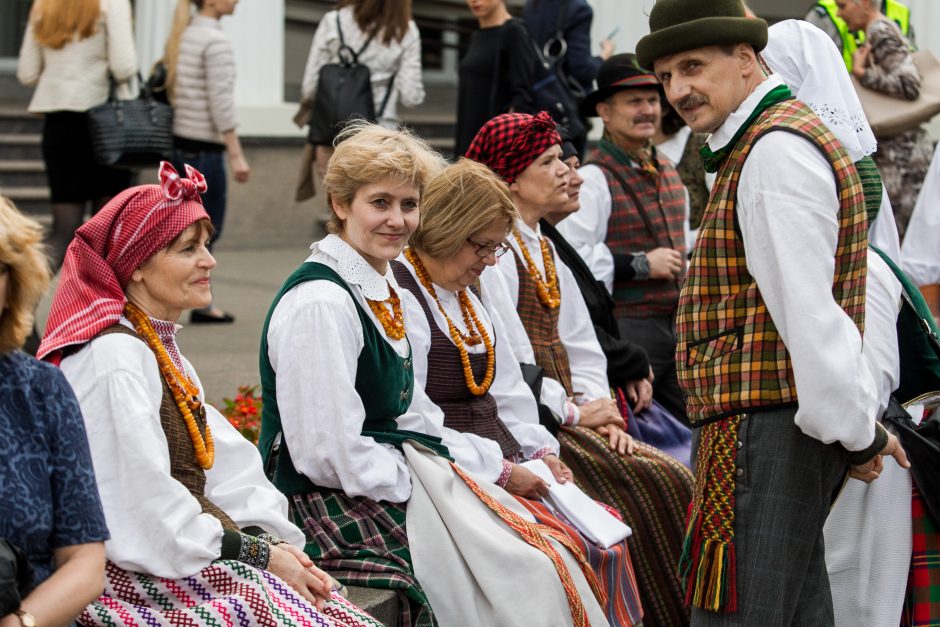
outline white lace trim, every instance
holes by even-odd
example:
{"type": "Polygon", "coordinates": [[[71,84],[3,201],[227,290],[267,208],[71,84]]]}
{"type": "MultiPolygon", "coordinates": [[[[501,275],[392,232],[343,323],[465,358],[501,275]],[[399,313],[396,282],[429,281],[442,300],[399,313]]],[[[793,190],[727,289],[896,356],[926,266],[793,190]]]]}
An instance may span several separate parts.
{"type": "Polygon", "coordinates": [[[805,102],[829,128],[836,136],[843,136],[838,130],[843,129],[846,133],[857,136],[859,150],[864,157],[873,154],[877,149],[877,143],[873,137],[868,141],[862,141],[868,126],[867,119],[862,109],[851,112],[841,108],[835,107],[827,103],[820,103],[812,101],[805,102]]]}
{"type": "Polygon", "coordinates": [[[339,236],[332,234],[317,242],[310,247],[313,253],[320,252],[336,260],[336,271],[345,282],[359,286],[364,296],[369,300],[382,301],[387,300],[390,296],[389,286],[398,292],[398,285],[390,268],[387,269],[385,275],[378,273],[361,255],[339,236]]]}

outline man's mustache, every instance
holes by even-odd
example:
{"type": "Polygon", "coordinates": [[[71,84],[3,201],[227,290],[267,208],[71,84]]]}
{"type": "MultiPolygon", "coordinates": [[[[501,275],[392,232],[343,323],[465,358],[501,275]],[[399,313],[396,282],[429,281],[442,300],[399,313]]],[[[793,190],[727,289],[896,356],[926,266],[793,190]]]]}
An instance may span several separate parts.
{"type": "Polygon", "coordinates": [[[691,94],[685,97],[684,97],[674,104],[675,108],[680,111],[694,108],[708,103],[708,99],[706,97],[695,94],[691,94]]]}
{"type": "Polygon", "coordinates": [[[646,115],[641,116],[636,116],[633,120],[633,124],[651,123],[655,124],[657,120],[657,116],[646,115]]]}

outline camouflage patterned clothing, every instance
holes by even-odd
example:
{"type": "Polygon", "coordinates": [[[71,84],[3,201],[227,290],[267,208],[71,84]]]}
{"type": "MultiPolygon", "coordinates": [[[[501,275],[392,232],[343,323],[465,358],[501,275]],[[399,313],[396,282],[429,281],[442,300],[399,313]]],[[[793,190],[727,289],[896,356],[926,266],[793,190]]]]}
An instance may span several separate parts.
{"type": "MultiPolygon", "coordinates": [[[[900,236],[902,240],[928,169],[934,146],[923,127],[909,130],[889,138],[879,138],[879,146],[874,158],[879,168],[893,208],[900,236]]],[[[901,99],[914,100],[919,96],[921,79],[913,62],[908,41],[904,38],[896,24],[883,17],[871,23],[866,31],[867,41],[870,45],[869,66],[859,81],[866,87],[901,99]]]]}

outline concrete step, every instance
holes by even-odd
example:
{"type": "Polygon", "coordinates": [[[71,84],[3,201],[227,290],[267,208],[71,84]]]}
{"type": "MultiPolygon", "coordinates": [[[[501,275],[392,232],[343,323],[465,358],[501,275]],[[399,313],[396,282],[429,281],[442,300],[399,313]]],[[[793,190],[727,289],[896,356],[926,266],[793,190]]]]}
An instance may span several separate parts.
{"type": "Polygon", "coordinates": [[[0,159],[11,160],[38,160],[42,158],[41,147],[41,135],[37,133],[0,133],[0,159]]]}
{"type": "Polygon", "coordinates": [[[50,193],[48,188],[43,185],[26,187],[18,186],[6,186],[0,187],[0,193],[12,200],[19,210],[38,219],[41,216],[48,216],[51,223],[51,212],[50,193]]]}
{"type": "Polygon", "coordinates": [[[38,115],[31,114],[22,109],[0,106],[0,133],[24,133],[37,134],[41,133],[43,124],[43,118],[38,115]]]}
{"type": "Polygon", "coordinates": [[[43,160],[12,160],[0,159],[0,187],[41,187],[47,184],[43,160]]]}
{"type": "Polygon", "coordinates": [[[399,627],[399,604],[397,595],[388,589],[369,588],[353,586],[348,586],[348,599],[362,609],[366,611],[386,627],[399,627]]]}

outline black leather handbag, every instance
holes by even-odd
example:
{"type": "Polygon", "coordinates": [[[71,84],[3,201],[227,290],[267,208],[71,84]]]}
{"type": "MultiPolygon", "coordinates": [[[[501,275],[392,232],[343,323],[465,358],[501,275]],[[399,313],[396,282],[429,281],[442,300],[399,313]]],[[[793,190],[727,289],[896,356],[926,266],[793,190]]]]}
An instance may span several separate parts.
{"type": "Polygon", "coordinates": [[[98,163],[105,166],[129,169],[157,166],[160,161],[172,159],[173,144],[172,133],[172,108],[168,105],[157,101],[146,87],[142,87],[138,98],[130,100],[119,100],[116,96],[116,85],[112,78],[108,101],[89,110],[87,116],[94,155],[98,163]]]}
{"type": "Polygon", "coordinates": [[[19,609],[22,598],[28,594],[32,587],[34,575],[32,567],[22,551],[4,539],[0,539],[0,616],[5,616],[19,609]]]}
{"type": "Polygon", "coordinates": [[[345,43],[337,11],[336,19],[340,45],[338,53],[339,62],[326,64],[320,69],[308,134],[308,142],[317,145],[332,145],[336,136],[347,122],[353,119],[363,119],[374,122],[383,114],[389,100],[397,71],[390,79],[387,90],[379,111],[375,110],[371,81],[371,73],[368,67],[359,63],[359,57],[372,41],[376,33],[371,34],[357,52],[345,43]]]}

